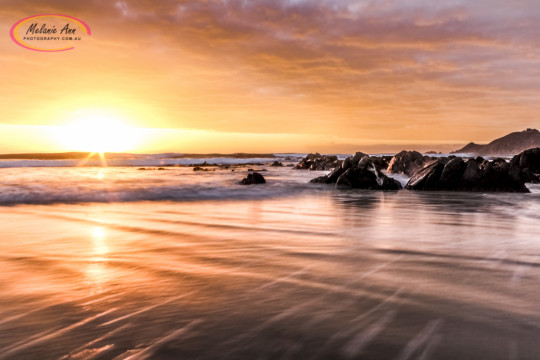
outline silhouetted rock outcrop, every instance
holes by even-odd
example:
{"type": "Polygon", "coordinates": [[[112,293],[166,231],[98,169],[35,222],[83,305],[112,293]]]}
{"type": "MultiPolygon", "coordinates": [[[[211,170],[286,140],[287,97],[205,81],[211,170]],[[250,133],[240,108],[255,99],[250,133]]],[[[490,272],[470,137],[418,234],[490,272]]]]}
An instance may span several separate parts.
{"type": "Polygon", "coordinates": [[[342,164],[327,175],[310,180],[313,183],[319,183],[334,184],[354,188],[378,190],[398,190],[402,188],[401,184],[396,180],[385,175],[376,167],[374,158],[371,158],[366,154],[360,152],[345,159],[342,164]]]}
{"type": "Polygon", "coordinates": [[[516,166],[520,169],[520,176],[524,182],[536,183],[540,183],[540,148],[534,148],[524,151],[517,155],[512,158],[511,163],[516,166]]]}
{"type": "Polygon", "coordinates": [[[210,169],[204,168],[200,166],[195,166],[194,168],[193,166],[193,171],[210,171],[210,169]]]}
{"type": "Polygon", "coordinates": [[[482,155],[502,155],[517,154],[525,150],[537,147],[540,147],[540,132],[535,129],[527,129],[523,131],[511,133],[495,140],[485,145],[476,144],[472,142],[460,149],[453,152],[454,153],[466,153],[482,155]]]}
{"type": "Polygon", "coordinates": [[[262,184],[266,183],[266,181],[264,177],[260,173],[254,172],[249,174],[248,174],[246,178],[242,179],[241,184],[243,185],[262,184]]]}
{"type": "Polygon", "coordinates": [[[459,191],[478,191],[501,192],[529,192],[520,176],[520,171],[518,167],[499,158],[492,161],[488,161],[481,158],[471,159],[466,162],[461,157],[452,157],[448,159],[437,159],[428,164],[414,174],[406,185],[406,189],[417,190],[436,190],[459,191]]]}
{"type": "Polygon", "coordinates": [[[301,160],[299,164],[295,166],[295,169],[306,170],[329,170],[338,167],[341,163],[335,155],[322,155],[318,153],[311,153],[301,160]]]}
{"type": "Polygon", "coordinates": [[[423,167],[430,158],[427,156],[424,157],[422,154],[416,151],[406,151],[404,150],[392,157],[389,164],[387,169],[388,173],[405,174],[408,176],[412,176],[415,172],[423,167]]]}
{"type": "Polygon", "coordinates": [[[271,166],[276,167],[283,167],[283,164],[282,163],[278,161],[274,161],[271,165],[271,166]]]}

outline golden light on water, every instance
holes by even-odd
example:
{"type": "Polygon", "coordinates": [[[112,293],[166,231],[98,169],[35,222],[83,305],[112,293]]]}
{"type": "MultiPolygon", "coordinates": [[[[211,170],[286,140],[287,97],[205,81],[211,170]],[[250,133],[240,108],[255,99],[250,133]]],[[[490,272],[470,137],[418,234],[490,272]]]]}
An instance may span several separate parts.
{"type": "Polygon", "coordinates": [[[107,244],[107,240],[105,228],[101,226],[95,226],[91,231],[91,237],[92,245],[90,262],[86,270],[86,274],[92,286],[92,292],[99,293],[103,291],[103,285],[112,277],[107,266],[107,256],[110,250],[107,244]]]}

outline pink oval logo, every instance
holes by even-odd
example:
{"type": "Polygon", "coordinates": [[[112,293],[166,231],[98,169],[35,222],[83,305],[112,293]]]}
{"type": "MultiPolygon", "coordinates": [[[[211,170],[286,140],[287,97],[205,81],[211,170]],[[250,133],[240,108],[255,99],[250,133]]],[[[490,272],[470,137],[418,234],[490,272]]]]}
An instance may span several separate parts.
{"type": "Polygon", "coordinates": [[[30,50],[45,52],[54,52],[71,50],[87,36],[91,35],[90,27],[80,19],[71,16],[58,14],[40,14],[21,19],[12,26],[10,32],[11,39],[18,45],[30,50]]]}

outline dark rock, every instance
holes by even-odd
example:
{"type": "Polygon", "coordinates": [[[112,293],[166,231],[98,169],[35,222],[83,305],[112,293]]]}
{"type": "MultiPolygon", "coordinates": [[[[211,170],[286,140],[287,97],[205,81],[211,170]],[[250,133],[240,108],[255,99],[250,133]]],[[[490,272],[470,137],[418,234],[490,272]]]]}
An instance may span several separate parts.
{"type": "Polygon", "coordinates": [[[438,181],[443,170],[445,165],[442,161],[435,160],[413,174],[406,186],[407,189],[418,190],[438,190],[439,186],[438,181]]]}
{"type": "Polygon", "coordinates": [[[525,151],[517,155],[512,158],[511,163],[521,168],[527,168],[534,173],[540,173],[540,148],[533,148],[525,151]]]}
{"type": "Polygon", "coordinates": [[[317,152],[318,153],[309,153],[306,157],[305,159],[310,160],[314,160],[320,158],[321,158],[322,155],[317,152]]]}
{"type": "Polygon", "coordinates": [[[484,160],[480,158],[467,160],[466,164],[460,157],[454,157],[447,160],[441,159],[434,160],[415,173],[411,178],[406,186],[407,189],[418,190],[472,191],[509,192],[529,192],[521,178],[518,167],[499,158],[492,161],[484,160]],[[481,163],[477,160],[483,160],[481,163]]]}
{"type": "Polygon", "coordinates": [[[478,163],[482,163],[485,159],[483,157],[479,156],[477,156],[474,160],[478,163]]]}
{"type": "Polygon", "coordinates": [[[353,188],[379,190],[398,190],[402,188],[401,184],[396,180],[388,177],[376,168],[374,159],[363,153],[359,153],[344,160],[341,166],[335,169],[327,175],[313,179],[311,182],[316,183],[337,184],[335,185],[353,188]]]}
{"type": "Polygon", "coordinates": [[[462,158],[458,157],[454,157],[446,163],[440,176],[440,181],[445,187],[450,188],[456,188],[460,185],[461,179],[463,175],[466,168],[466,164],[462,158]]]}
{"type": "Polygon", "coordinates": [[[357,164],[360,160],[369,155],[362,152],[356,152],[354,156],[352,158],[352,163],[357,164]]]}
{"type": "Polygon", "coordinates": [[[383,156],[379,157],[370,157],[372,160],[377,170],[385,170],[387,169],[392,158],[392,156],[383,156]]]}
{"type": "Polygon", "coordinates": [[[274,161],[271,166],[276,167],[283,167],[283,164],[281,162],[275,161],[274,161]]]}
{"type": "Polygon", "coordinates": [[[467,161],[464,173],[463,172],[462,178],[463,186],[468,187],[474,187],[481,179],[482,175],[479,169],[479,165],[485,160],[480,161],[479,162],[477,157],[477,159],[471,159],[467,161]]]}
{"type": "Polygon", "coordinates": [[[322,155],[318,153],[311,153],[301,160],[299,164],[295,166],[295,169],[306,170],[329,170],[338,167],[341,163],[335,155],[322,155]]]}
{"type": "Polygon", "coordinates": [[[210,170],[206,168],[202,168],[201,166],[195,166],[193,169],[193,171],[210,171],[210,170]]]}
{"type": "Polygon", "coordinates": [[[328,183],[336,183],[338,179],[346,170],[346,168],[345,170],[342,163],[342,166],[336,168],[329,173],[326,177],[327,179],[328,177],[328,183]]]}
{"type": "Polygon", "coordinates": [[[416,151],[406,151],[404,150],[397,154],[391,159],[387,169],[388,173],[404,174],[408,176],[412,176],[415,172],[422,168],[430,159],[429,157],[425,157],[420,153],[416,151]]]}
{"type": "Polygon", "coordinates": [[[510,163],[515,166],[519,169],[520,174],[520,178],[524,181],[530,183],[540,183],[540,148],[535,148],[524,151],[513,157],[510,163]]]}
{"type": "Polygon", "coordinates": [[[243,185],[262,184],[266,183],[266,181],[264,177],[259,173],[256,172],[248,174],[246,178],[242,179],[241,184],[243,185]]]}

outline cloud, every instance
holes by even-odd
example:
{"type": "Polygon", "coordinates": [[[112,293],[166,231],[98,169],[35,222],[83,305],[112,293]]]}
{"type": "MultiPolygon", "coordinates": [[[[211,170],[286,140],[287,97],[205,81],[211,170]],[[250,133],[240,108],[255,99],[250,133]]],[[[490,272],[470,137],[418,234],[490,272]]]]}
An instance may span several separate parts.
{"type": "Polygon", "coordinates": [[[209,127],[216,130],[273,132],[304,131],[367,134],[383,139],[416,138],[421,140],[436,133],[439,138],[457,139],[462,133],[458,128],[469,125],[472,134],[484,134],[493,124],[512,130],[517,126],[527,127],[538,118],[540,104],[537,100],[539,67],[540,10],[534,1],[482,0],[476,1],[454,0],[436,3],[428,0],[404,1],[385,0],[343,1],[317,0],[278,0],[132,1],[128,0],[75,2],[64,0],[46,3],[6,1],[3,19],[31,12],[50,10],[86,15],[96,29],[95,42],[97,49],[109,55],[121,75],[124,70],[119,65],[122,53],[137,57],[139,71],[133,77],[148,85],[148,73],[169,93],[156,102],[174,112],[179,105],[193,116],[177,125],[209,127]],[[255,123],[252,118],[265,119],[255,123]]]}

